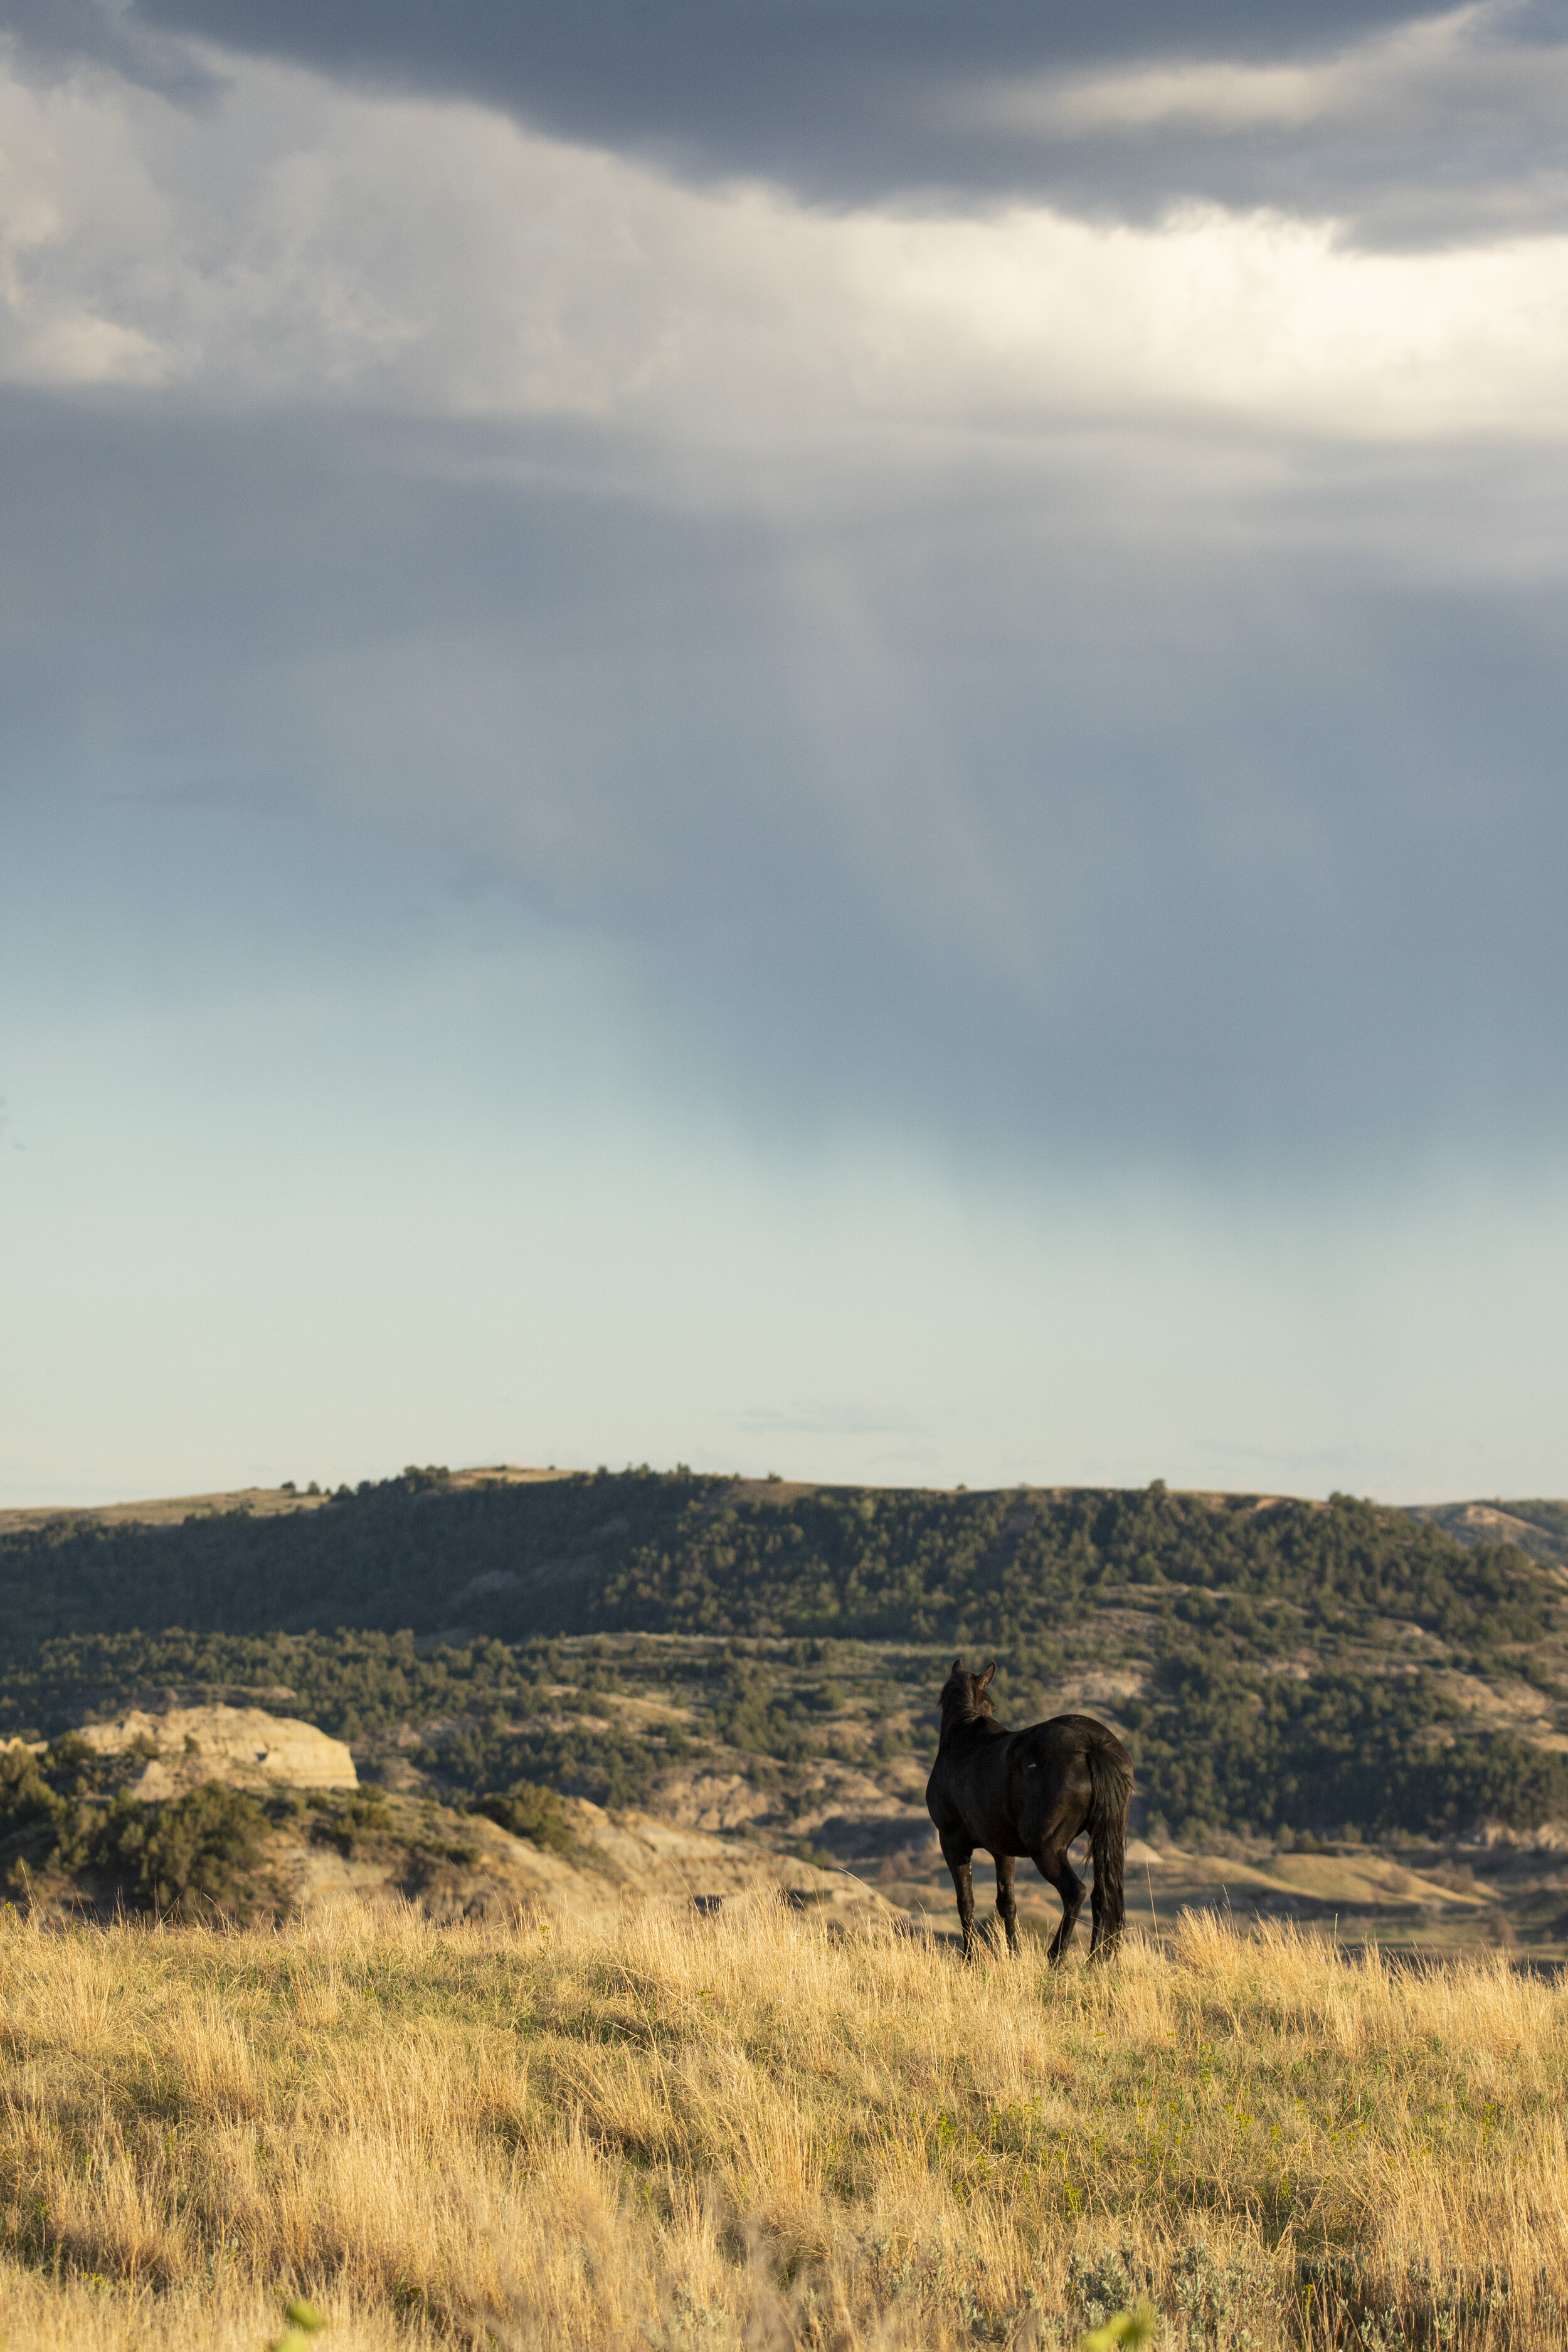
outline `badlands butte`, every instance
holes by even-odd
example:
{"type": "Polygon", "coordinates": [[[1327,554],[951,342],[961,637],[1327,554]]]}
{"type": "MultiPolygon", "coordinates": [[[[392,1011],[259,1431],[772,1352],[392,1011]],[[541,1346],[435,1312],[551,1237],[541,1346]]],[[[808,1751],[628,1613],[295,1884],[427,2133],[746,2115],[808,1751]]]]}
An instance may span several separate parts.
{"type": "MultiPolygon", "coordinates": [[[[410,1903],[436,1920],[613,1913],[634,1896],[719,1909],[770,1887],[847,1929],[874,1919],[948,1933],[952,1895],[922,1806],[940,1683],[955,1651],[996,1658],[1004,1722],[1083,1707],[1114,1725],[1136,1758],[1130,1916],[1163,1930],[1191,1905],[1312,1922],[1414,1952],[1502,1946],[1528,1961],[1568,1956],[1568,1504],[1526,1500],[1408,1511],[1353,1499],[1022,1487],[983,1493],[831,1487],[675,1472],[562,1473],[497,1467],[452,1473],[432,1466],[330,1494],[288,1487],[108,1508],[0,1513],[0,1872],[8,1899],[54,1916],[137,1912],[279,1920],[330,1904],[410,1903]]],[[[1019,1891],[1026,1926],[1050,1928],[1057,1905],[1030,1874],[1019,1891]]]]}

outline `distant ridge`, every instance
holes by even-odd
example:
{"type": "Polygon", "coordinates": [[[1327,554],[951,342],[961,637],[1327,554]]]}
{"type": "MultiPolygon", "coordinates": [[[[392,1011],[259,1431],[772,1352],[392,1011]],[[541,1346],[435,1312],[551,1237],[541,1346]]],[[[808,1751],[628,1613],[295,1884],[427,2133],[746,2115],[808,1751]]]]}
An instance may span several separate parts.
{"type": "MultiPolygon", "coordinates": [[[[161,1526],[182,1524],[187,1517],[219,1516],[238,1511],[266,1517],[319,1507],[337,1498],[332,1490],[319,1492],[311,1486],[249,1487],[92,1506],[50,1505],[0,1508],[0,1543],[9,1535],[75,1522],[161,1526]]],[[[1445,1503],[1394,1507],[1437,1528],[1464,1545],[1511,1543],[1542,1561],[1568,1565],[1568,1499],[1474,1499],[1445,1503]]],[[[736,1475],[718,1479],[742,1499],[780,1500],[818,1492],[965,1494],[967,1487],[919,1489],[736,1475]]],[[[438,1473],[450,1492],[553,1482],[593,1473],[500,1463],[438,1473]]],[[[1236,1495],[1222,1488],[1170,1489],[1189,1499],[1215,1503],[1244,1499],[1258,1508],[1283,1499],[1310,1504],[1310,1498],[1236,1495]]],[[[1059,1486],[1029,1490],[1058,1496],[1106,1490],[1059,1486]]]]}
{"type": "MultiPolygon", "coordinates": [[[[253,1486],[174,1496],[122,1501],[95,1506],[51,1505],[0,1508],[0,1542],[10,1535],[79,1522],[101,1526],[121,1525],[169,1526],[182,1524],[185,1519],[244,1512],[265,1517],[315,1509],[336,1499],[333,1490],[320,1490],[315,1481],[302,1490],[292,1482],[278,1487],[253,1486]]],[[[454,1492],[485,1486],[545,1483],[573,1473],[501,1464],[438,1473],[440,1479],[454,1492]]]]}
{"type": "Polygon", "coordinates": [[[1465,1545],[1512,1543],[1542,1562],[1568,1567],[1568,1500],[1479,1501],[1412,1507],[1412,1515],[1425,1519],[1465,1545]]]}
{"type": "Polygon", "coordinates": [[[434,1465],[330,1494],[261,1488],[81,1511],[17,1512],[0,1521],[0,1637],[19,1649],[51,1636],[161,1629],[246,1633],[351,1627],[519,1637],[617,1631],[974,1640],[1003,1645],[1057,1633],[1123,1587],[1136,1603],[1184,1611],[1184,1592],[1224,1596],[1236,1621],[1261,1608],[1279,1621],[1257,1629],[1269,1650],[1324,1629],[1399,1621],[1451,1639],[1468,1623],[1478,1643],[1531,1639],[1561,1565],[1560,1506],[1455,1505],[1408,1511],[1336,1495],[1325,1503],[1276,1496],[1024,1486],[977,1492],[824,1485],[649,1470],[566,1472],[497,1465],[453,1473],[434,1465]]]}

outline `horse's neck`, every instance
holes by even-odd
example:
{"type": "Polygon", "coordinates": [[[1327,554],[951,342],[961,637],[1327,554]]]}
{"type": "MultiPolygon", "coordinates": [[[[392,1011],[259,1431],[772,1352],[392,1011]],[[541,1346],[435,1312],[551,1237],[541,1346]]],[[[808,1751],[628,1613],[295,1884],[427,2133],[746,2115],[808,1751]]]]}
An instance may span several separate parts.
{"type": "Polygon", "coordinates": [[[975,1744],[977,1738],[1005,1730],[994,1717],[977,1714],[957,1717],[942,1727],[939,1739],[939,1752],[953,1748],[975,1744]]]}

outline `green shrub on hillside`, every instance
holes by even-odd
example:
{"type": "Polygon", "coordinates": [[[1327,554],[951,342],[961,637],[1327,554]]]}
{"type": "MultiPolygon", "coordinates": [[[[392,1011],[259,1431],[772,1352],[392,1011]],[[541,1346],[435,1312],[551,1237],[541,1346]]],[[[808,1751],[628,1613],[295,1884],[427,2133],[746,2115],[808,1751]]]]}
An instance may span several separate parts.
{"type": "Polygon", "coordinates": [[[574,1843],[561,1801],[552,1790],[521,1780],[505,1792],[491,1792],[480,1797],[474,1809],[514,1836],[528,1841],[544,1850],[565,1855],[574,1843]]]}
{"type": "Polygon", "coordinates": [[[79,1741],[68,1738],[39,1757],[19,1747],[0,1753],[0,1851],[9,1853],[5,1882],[16,1891],[51,1866],[107,1880],[126,1906],[165,1913],[222,1910],[240,1914],[248,1908],[268,1819],[256,1799],[216,1782],[204,1783],[178,1799],[142,1801],[121,1789],[106,1798],[100,1792],[115,1767],[79,1741]]]}
{"type": "Polygon", "coordinates": [[[114,1875],[135,1907],[192,1915],[219,1911],[238,1915],[248,1909],[268,1821],[261,1805],[247,1794],[210,1780],[177,1799],[147,1803],[121,1794],[104,1812],[84,1819],[79,1842],[62,1839],[61,1859],[69,1868],[90,1867],[114,1875]]]}
{"type": "Polygon", "coordinates": [[[69,1810],[66,1801],[53,1787],[38,1757],[28,1748],[20,1744],[0,1750],[0,1841],[16,1832],[60,1822],[69,1810]]]}

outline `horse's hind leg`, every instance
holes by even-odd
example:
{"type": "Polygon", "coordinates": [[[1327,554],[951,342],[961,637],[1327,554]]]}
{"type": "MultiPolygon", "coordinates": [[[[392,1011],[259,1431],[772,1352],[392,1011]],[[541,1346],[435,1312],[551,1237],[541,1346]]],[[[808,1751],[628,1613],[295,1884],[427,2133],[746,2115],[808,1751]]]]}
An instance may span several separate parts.
{"type": "Polygon", "coordinates": [[[963,1941],[963,1957],[967,1959],[973,1956],[975,1911],[972,1873],[973,1843],[962,1838],[943,1834],[941,1839],[942,1853],[953,1880],[963,1941]]]}
{"type": "Polygon", "coordinates": [[[1012,1855],[997,1853],[994,1856],[996,1874],[996,1909],[1005,1929],[1009,1950],[1015,1954],[1018,1951],[1017,1910],[1015,1889],[1015,1859],[1012,1855]]]}
{"type": "Polygon", "coordinates": [[[1084,1885],[1071,1866],[1066,1849],[1056,1850],[1047,1848],[1037,1853],[1035,1859],[1041,1874],[1057,1891],[1063,1906],[1063,1916],[1048,1948],[1048,1958],[1053,1965],[1059,1962],[1072,1938],[1085,1895],[1084,1885]]]}

